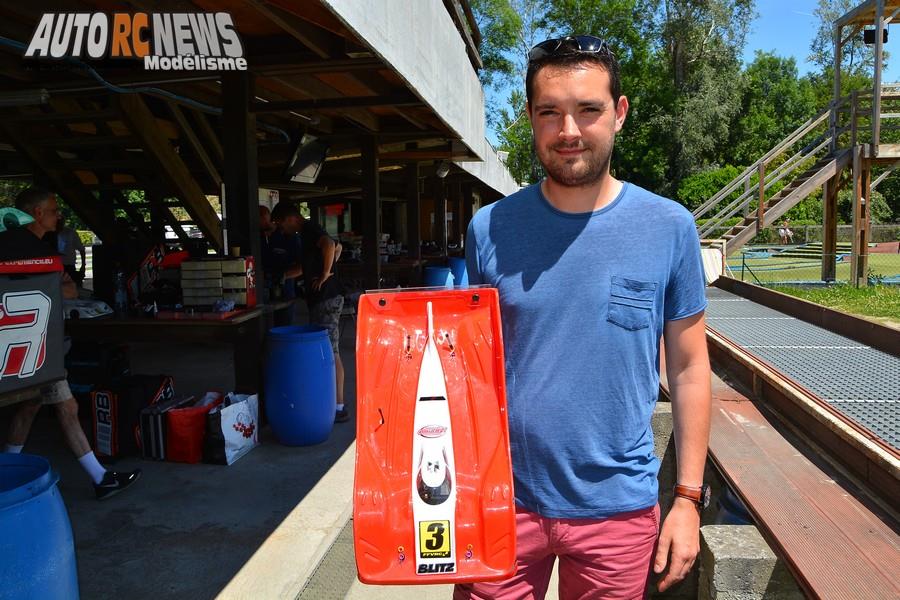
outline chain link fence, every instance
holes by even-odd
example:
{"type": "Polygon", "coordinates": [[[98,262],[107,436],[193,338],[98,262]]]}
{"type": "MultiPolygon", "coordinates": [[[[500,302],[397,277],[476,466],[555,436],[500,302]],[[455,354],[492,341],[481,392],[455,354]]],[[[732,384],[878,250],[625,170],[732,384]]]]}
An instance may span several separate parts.
{"type": "MultiPolygon", "coordinates": [[[[766,228],[748,245],[728,258],[727,265],[733,277],[762,285],[795,283],[802,284],[823,282],[822,225],[792,225],[789,232],[778,226],[766,228]]],[[[870,241],[866,250],[868,255],[867,276],[870,284],[900,285],[900,224],[880,224],[871,226],[870,241]]],[[[838,227],[837,252],[826,256],[834,265],[832,282],[851,282],[851,258],[852,226],[842,224],[838,227]]]]}

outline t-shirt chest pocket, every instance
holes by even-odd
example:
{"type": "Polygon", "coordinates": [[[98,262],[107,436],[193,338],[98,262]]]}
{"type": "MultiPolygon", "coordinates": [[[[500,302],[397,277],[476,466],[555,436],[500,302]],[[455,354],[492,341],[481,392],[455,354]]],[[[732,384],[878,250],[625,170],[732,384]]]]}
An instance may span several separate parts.
{"type": "Polygon", "coordinates": [[[649,282],[613,276],[611,281],[607,320],[625,329],[635,331],[648,327],[652,323],[653,310],[657,286],[657,282],[649,282]]]}

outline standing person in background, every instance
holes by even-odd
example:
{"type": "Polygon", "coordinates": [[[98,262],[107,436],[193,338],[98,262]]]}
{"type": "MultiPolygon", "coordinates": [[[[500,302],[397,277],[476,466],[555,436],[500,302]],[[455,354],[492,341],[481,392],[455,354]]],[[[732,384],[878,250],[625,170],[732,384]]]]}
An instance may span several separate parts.
{"type": "Polygon", "coordinates": [[[56,232],[58,253],[62,256],[62,260],[65,272],[80,286],[85,278],[86,264],[86,255],[85,248],[76,230],[66,226],[64,216],[60,215],[58,226],[56,232]],[[80,255],[81,263],[80,268],[76,268],[76,254],[80,255]]]}
{"type": "MultiPolygon", "coordinates": [[[[266,279],[270,284],[270,298],[281,300],[291,300],[296,298],[295,285],[302,272],[300,243],[297,234],[301,226],[299,213],[293,205],[287,202],[281,202],[272,210],[271,217],[273,230],[267,236],[263,233],[264,238],[267,239],[266,250],[263,254],[263,265],[266,279]]],[[[289,309],[278,325],[289,325],[293,323],[293,309],[289,309]]]]}
{"type": "Polygon", "coordinates": [[[344,301],[343,287],[335,275],[334,269],[340,250],[340,244],[334,241],[323,228],[298,215],[302,224],[300,230],[305,292],[310,315],[310,323],[327,328],[335,360],[336,382],[336,411],[335,422],[339,423],[348,421],[350,417],[344,402],[344,370],[339,350],[339,323],[344,301]]]}
{"type": "MultiPolygon", "coordinates": [[[[120,492],[135,482],[141,476],[141,471],[122,472],[108,471],[99,463],[91,449],[78,418],[78,406],[65,379],[43,387],[38,398],[23,401],[11,422],[4,452],[19,453],[23,449],[35,417],[43,405],[53,405],[67,444],[78,459],[80,464],[92,479],[96,497],[101,500],[120,492]]],[[[55,194],[43,189],[27,188],[16,197],[16,208],[30,215],[35,220],[23,228],[9,230],[0,234],[0,261],[40,258],[56,254],[56,248],[47,244],[44,240],[46,234],[56,231],[59,217],[59,210],[55,194]]],[[[69,274],[64,271],[61,282],[63,298],[77,298],[77,289],[69,274]]]]}
{"type": "Polygon", "coordinates": [[[455,600],[544,598],[554,564],[558,557],[560,598],[643,598],[648,594],[650,570],[661,575],[660,592],[687,576],[699,552],[700,511],[709,498],[703,480],[709,431],[711,392],[704,320],[705,287],[699,242],[693,217],[683,206],[613,177],[609,169],[616,133],[623,128],[630,103],[621,93],[618,62],[605,42],[590,35],[547,40],[530,50],[526,82],[527,112],[533,131],[535,149],[547,178],[478,211],[470,223],[465,246],[470,284],[488,284],[499,289],[506,367],[509,429],[517,513],[517,573],[507,581],[456,586],[455,600]],[[658,458],[654,454],[651,418],[659,392],[661,337],[671,395],[677,463],[677,483],[673,505],[659,531],[658,458]],[[633,243],[635,231],[641,231],[641,244],[633,243]]]}
{"type": "Polygon", "coordinates": [[[271,254],[270,241],[270,236],[274,232],[275,228],[271,220],[271,213],[268,207],[264,205],[259,205],[260,256],[261,260],[258,271],[263,274],[261,287],[263,295],[262,302],[265,303],[270,301],[273,284],[269,277],[270,273],[267,269],[267,265],[272,264],[273,258],[271,254]]]}

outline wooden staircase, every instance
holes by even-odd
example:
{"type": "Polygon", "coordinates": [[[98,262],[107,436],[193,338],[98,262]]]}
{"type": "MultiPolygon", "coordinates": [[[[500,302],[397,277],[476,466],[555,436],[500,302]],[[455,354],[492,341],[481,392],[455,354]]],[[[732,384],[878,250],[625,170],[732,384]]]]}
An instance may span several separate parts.
{"type": "Polygon", "coordinates": [[[791,208],[804,199],[847,166],[852,157],[850,150],[835,150],[835,134],[840,135],[845,131],[833,129],[828,122],[835,106],[831,106],[803,124],[693,212],[696,220],[708,218],[697,230],[701,238],[721,238],[727,241],[726,249],[729,255],[737,252],[764,228],[772,226],[791,208]],[[743,220],[734,226],[727,225],[728,220],[743,214],[743,220]],[[780,187],[775,185],[784,181],[788,182],[780,187]]]}
{"type": "Polygon", "coordinates": [[[727,242],[728,253],[731,254],[750,241],[764,228],[776,225],[777,221],[791,208],[804,199],[847,166],[851,157],[850,150],[843,150],[833,156],[827,155],[801,174],[764,203],[764,212],[762,222],[758,216],[758,211],[745,217],[741,223],[735,225],[722,236],[727,242]]]}

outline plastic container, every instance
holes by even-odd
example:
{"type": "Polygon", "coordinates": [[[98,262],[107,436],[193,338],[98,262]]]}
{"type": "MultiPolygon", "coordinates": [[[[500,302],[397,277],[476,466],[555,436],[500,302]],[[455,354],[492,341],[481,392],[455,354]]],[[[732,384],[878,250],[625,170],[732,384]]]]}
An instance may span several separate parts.
{"type": "Polygon", "coordinates": [[[450,267],[429,266],[424,269],[424,279],[423,284],[427,287],[439,287],[452,288],[454,283],[452,273],[450,267]]]}
{"type": "Polygon", "coordinates": [[[7,599],[56,598],[77,599],[79,595],[75,551],[71,527],[65,506],[57,487],[58,477],[46,459],[35,455],[0,453],[0,546],[0,579],[2,586],[0,597],[7,599]]]}
{"type": "Polygon", "coordinates": [[[732,525],[747,525],[754,524],[753,518],[741,500],[731,490],[728,486],[723,486],[721,494],[718,501],[718,509],[714,520],[715,524],[732,525]]]}
{"type": "Polygon", "coordinates": [[[457,287],[467,287],[469,283],[466,266],[466,262],[464,258],[456,257],[450,257],[448,261],[456,288],[457,287]]]}
{"type": "Polygon", "coordinates": [[[318,444],[328,439],[334,423],[336,403],[335,360],[326,329],[318,326],[287,326],[270,329],[268,339],[268,351],[265,368],[265,405],[268,421],[277,440],[284,445],[297,446],[318,444]]]}

